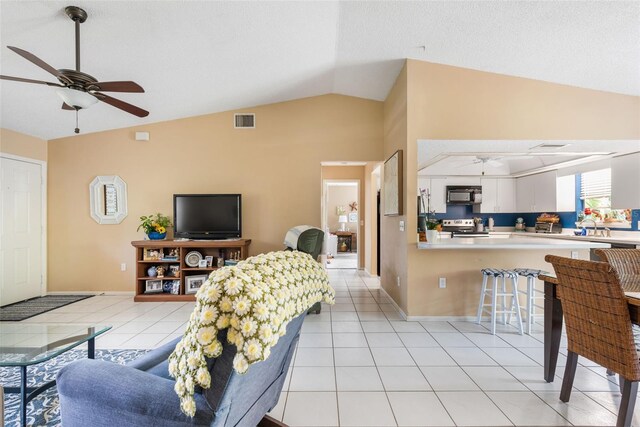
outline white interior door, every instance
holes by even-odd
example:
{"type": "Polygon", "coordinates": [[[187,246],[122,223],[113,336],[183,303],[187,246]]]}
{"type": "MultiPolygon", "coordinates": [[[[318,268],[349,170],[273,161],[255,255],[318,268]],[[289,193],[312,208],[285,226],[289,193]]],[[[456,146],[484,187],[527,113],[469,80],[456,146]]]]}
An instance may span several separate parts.
{"type": "Polygon", "coordinates": [[[0,157],[0,306],[43,295],[43,241],[42,165],[26,161],[0,157]]]}

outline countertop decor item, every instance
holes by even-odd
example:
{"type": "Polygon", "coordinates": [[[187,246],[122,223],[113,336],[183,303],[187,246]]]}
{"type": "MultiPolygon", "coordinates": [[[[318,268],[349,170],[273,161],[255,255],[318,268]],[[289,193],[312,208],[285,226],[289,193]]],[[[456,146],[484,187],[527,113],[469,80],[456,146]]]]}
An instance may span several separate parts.
{"type": "Polygon", "coordinates": [[[157,270],[155,266],[151,266],[147,271],[148,276],[151,277],[156,277],[157,275],[157,270]]]}
{"type": "Polygon", "coordinates": [[[140,219],[141,222],[137,229],[138,232],[142,228],[145,232],[150,240],[160,240],[166,238],[166,228],[172,225],[170,218],[160,213],[147,216],[141,216],[140,219]]]}
{"type": "Polygon", "coordinates": [[[199,261],[203,259],[202,255],[200,252],[196,251],[192,251],[188,253],[187,254],[185,258],[185,263],[190,267],[198,267],[199,261]]]}

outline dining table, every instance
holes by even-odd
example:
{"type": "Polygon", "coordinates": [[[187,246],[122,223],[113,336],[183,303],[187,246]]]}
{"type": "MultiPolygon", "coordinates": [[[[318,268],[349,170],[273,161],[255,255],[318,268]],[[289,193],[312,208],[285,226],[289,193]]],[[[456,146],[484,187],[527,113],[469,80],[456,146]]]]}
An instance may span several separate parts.
{"type": "MultiPolygon", "coordinates": [[[[544,284],[544,378],[546,382],[553,382],[555,375],[559,351],[562,332],[563,318],[563,313],[562,304],[557,292],[558,278],[551,274],[540,274],[538,277],[544,284]]],[[[625,292],[631,322],[640,326],[640,292],[625,292]]],[[[632,284],[640,284],[640,275],[620,275],[620,282],[624,285],[625,283],[632,284]]]]}

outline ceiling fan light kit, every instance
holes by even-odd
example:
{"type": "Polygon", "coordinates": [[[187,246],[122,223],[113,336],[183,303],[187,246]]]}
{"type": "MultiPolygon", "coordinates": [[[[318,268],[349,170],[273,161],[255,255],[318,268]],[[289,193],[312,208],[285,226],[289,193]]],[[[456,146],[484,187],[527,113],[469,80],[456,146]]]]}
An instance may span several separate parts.
{"type": "Polygon", "coordinates": [[[75,133],[80,133],[77,123],[79,110],[87,108],[100,101],[139,117],[147,117],[150,112],[99,92],[118,92],[141,93],[145,90],[137,83],[130,81],[122,81],[100,82],[92,76],[80,71],[80,24],[86,21],[88,14],[81,8],[74,6],[67,6],[65,10],[66,15],[75,22],[75,51],[76,69],[56,69],[29,52],[13,46],[6,46],[11,50],[56,77],[60,83],[55,83],[24,78],[0,75],[0,79],[36,84],[41,84],[58,87],[56,92],[63,101],[62,109],[76,111],[76,124],[75,133]]]}
{"type": "Polygon", "coordinates": [[[89,93],[80,90],[74,89],[67,87],[56,89],[56,93],[63,101],[67,105],[76,109],[85,109],[98,102],[98,98],[97,98],[89,93]]]}

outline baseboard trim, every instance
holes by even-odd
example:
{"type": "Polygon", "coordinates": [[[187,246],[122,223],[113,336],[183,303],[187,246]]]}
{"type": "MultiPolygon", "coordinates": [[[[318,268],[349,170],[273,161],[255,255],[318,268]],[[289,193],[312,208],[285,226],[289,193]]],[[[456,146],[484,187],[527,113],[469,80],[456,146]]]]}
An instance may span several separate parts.
{"type": "Polygon", "coordinates": [[[406,320],[409,321],[465,321],[469,322],[471,321],[475,322],[477,318],[476,316],[408,316],[406,320]]]}
{"type": "Polygon", "coordinates": [[[404,312],[391,296],[387,293],[385,289],[381,286],[380,289],[384,294],[391,302],[394,307],[398,310],[401,316],[404,320],[408,320],[407,316],[404,312]]]}
{"type": "Polygon", "coordinates": [[[91,295],[120,296],[133,296],[136,294],[131,291],[48,291],[45,295],[91,295]]]}

